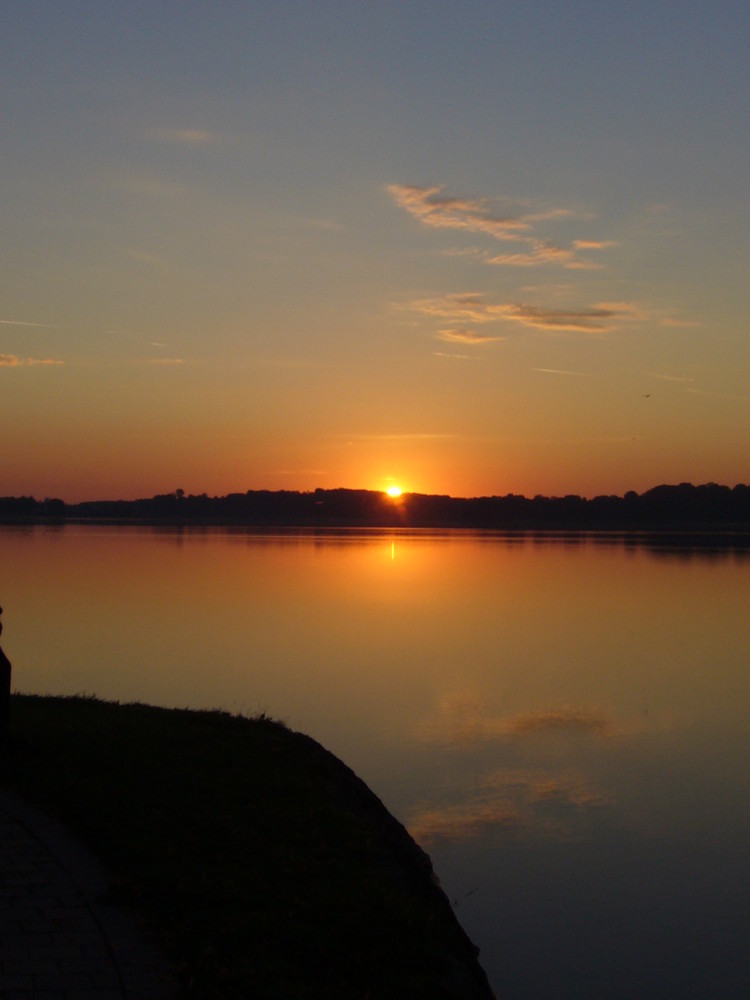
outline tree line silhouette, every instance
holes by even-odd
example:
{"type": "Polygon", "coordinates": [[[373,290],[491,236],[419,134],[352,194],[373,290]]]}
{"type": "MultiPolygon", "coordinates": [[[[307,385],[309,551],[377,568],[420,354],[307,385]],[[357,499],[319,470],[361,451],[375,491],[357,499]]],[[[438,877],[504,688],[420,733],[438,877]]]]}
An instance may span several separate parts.
{"type": "Polygon", "coordinates": [[[411,493],[394,499],[379,491],[347,489],[319,489],[309,492],[254,490],[222,496],[186,495],[182,489],[143,500],[100,500],[69,504],[58,498],[0,497],[0,521],[7,523],[58,523],[86,520],[183,525],[218,524],[300,527],[389,527],[474,528],[505,530],[615,530],[744,531],[750,529],[750,485],[661,485],[640,494],[630,490],[624,496],[604,495],[586,498],[577,495],[528,497],[513,494],[467,498],[411,493]]]}

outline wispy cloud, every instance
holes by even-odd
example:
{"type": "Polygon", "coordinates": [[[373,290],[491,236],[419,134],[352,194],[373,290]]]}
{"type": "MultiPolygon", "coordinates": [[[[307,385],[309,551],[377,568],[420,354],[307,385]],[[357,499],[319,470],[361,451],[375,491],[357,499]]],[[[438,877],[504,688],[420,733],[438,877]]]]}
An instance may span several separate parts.
{"type": "Polygon", "coordinates": [[[460,320],[467,320],[479,323],[493,322],[503,318],[503,306],[488,304],[480,293],[468,292],[464,293],[450,293],[446,295],[433,298],[416,300],[409,304],[409,308],[424,315],[460,320]]]}
{"type": "Polygon", "coordinates": [[[652,372],[647,372],[646,374],[654,378],[661,380],[673,382],[693,382],[694,380],[692,377],[652,372]]]}
{"type": "Polygon", "coordinates": [[[477,331],[466,328],[449,328],[438,331],[437,336],[441,339],[450,342],[455,342],[476,345],[481,345],[505,339],[501,336],[493,336],[480,333],[477,331]]]}
{"type": "Polygon", "coordinates": [[[572,250],[560,247],[548,242],[534,241],[528,251],[520,251],[484,257],[486,264],[519,267],[533,267],[549,263],[560,264],[566,267],[574,265],[584,268],[596,268],[600,266],[592,263],[578,261],[575,254],[572,250]]]}
{"type": "Polygon", "coordinates": [[[566,370],[554,369],[550,368],[532,367],[532,371],[543,373],[553,374],[566,376],[587,377],[594,377],[589,373],[579,372],[566,370]]]}
{"type": "Polygon", "coordinates": [[[27,357],[23,358],[10,354],[0,354],[0,367],[11,367],[34,366],[40,365],[47,366],[59,366],[64,364],[63,360],[48,358],[37,358],[27,357]]]}
{"type": "Polygon", "coordinates": [[[46,329],[61,329],[60,327],[55,325],[36,322],[14,320],[4,319],[0,319],[0,324],[4,325],[20,327],[26,327],[46,329]]]}
{"type": "Polygon", "coordinates": [[[575,249],[588,250],[593,250],[608,249],[618,245],[617,241],[609,240],[576,239],[572,241],[572,245],[575,249]]]}
{"type": "MultiPolygon", "coordinates": [[[[389,184],[386,190],[396,204],[426,228],[470,233],[475,238],[473,246],[441,249],[441,254],[473,260],[484,265],[528,272],[552,266],[567,272],[599,271],[604,266],[598,256],[618,246],[618,241],[579,233],[565,241],[547,237],[543,225],[565,219],[567,231],[591,215],[556,206],[538,208],[529,202],[450,195],[441,184],[421,185],[389,184]],[[482,241],[481,236],[504,243],[502,249],[482,241]]],[[[415,300],[407,305],[416,313],[450,323],[436,333],[438,339],[476,345],[493,339],[471,331],[470,325],[497,323],[515,323],[527,328],[551,332],[570,332],[596,335],[647,322],[654,326],[679,328],[694,325],[665,310],[654,310],[633,302],[615,301],[584,301],[577,307],[572,297],[573,288],[567,285],[565,298],[561,301],[559,283],[542,292],[538,285],[535,292],[527,283],[500,302],[480,292],[462,292],[415,300]],[[530,302],[526,296],[552,298],[552,304],[530,302]]]]}
{"type": "Polygon", "coordinates": [[[484,262],[489,265],[496,265],[516,267],[535,267],[540,265],[555,264],[571,270],[599,270],[604,266],[599,263],[579,257],[575,249],[567,248],[556,245],[549,241],[525,240],[531,248],[527,251],[484,256],[484,262]]]}
{"type": "Polygon", "coordinates": [[[484,234],[500,240],[515,239],[518,233],[530,229],[530,223],[518,214],[496,215],[489,210],[486,200],[443,195],[443,185],[424,187],[396,184],[387,185],[387,190],[399,206],[404,209],[426,226],[451,229],[484,234]]]}
{"type": "Polygon", "coordinates": [[[569,217],[574,214],[569,209],[554,207],[533,212],[523,211],[522,205],[516,204],[505,215],[492,211],[490,199],[459,197],[444,194],[442,185],[422,186],[391,184],[386,189],[397,204],[425,226],[482,234],[497,240],[519,243],[524,248],[514,252],[493,255],[477,248],[470,248],[467,252],[491,266],[534,267],[553,264],[572,269],[599,269],[601,265],[580,256],[580,251],[605,249],[615,245],[614,241],[577,239],[568,247],[559,246],[551,241],[539,238],[533,231],[537,223],[569,217]]]}
{"type": "Polygon", "coordinates": [[[409,304],[411,308],[424,315],[477,323],[485,323],[505,321],[516,322],[528,327],[546,330],[575,331],[590,333],[601,333],[610,330],[620,321],[631,320],[639,315],[636,309],[627,303],[611,304],[604,303],[578,309],[551,308],[521,303],[494,303],[486,301],[480,293],[452,293],[438,298],[417,300],[409,304]]]}

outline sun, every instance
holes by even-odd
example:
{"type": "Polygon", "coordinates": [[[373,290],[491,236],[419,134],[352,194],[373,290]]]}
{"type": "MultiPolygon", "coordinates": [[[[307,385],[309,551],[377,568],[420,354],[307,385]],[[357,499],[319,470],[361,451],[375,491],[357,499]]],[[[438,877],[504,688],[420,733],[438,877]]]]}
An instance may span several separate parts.
{"type": "Polygon", "coordinates": [[[395,499],[402,495],[402,488],[396,485],[391,485],[386,490],[387,495],[392,498],[395,499]]]}

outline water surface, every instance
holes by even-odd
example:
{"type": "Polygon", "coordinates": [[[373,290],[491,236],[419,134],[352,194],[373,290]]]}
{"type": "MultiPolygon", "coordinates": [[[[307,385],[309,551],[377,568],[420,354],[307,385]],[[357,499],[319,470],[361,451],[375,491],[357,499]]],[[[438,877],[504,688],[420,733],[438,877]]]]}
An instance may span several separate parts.
{"type": "Polygon", "coordinates": [[[427,849],[500,997],[745,997],[750,995],[750,960],[744,956],[750,929],[749,645],[750,559],[740,551],[653,548],[581,536],[563,539],[454,532],[367,532],[256,534],[228,529],[68,528],[0,528],[0,603],[4,608],[4,649],[14,665],[14,689],[42,693],[91,693],[107,699],[268,713],[313,736],[351,765],[427,849]]]}

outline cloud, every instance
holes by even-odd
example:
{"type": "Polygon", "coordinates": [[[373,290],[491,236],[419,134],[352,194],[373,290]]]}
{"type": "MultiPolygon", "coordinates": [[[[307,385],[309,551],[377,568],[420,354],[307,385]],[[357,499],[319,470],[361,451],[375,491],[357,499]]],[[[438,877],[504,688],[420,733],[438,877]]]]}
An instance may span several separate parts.
{"type": "Polygon", "coordinates": [[[153,358],[146,361],[146,365],[167,366],[180,366],[186,364],[185,360],[181,358],[153,358]]]}
{"type": "Polygon", "coordinates": [[[572,242],[572,246],[576,249],[586,250],[607,249],[618,245],[617,241],[609,240],[600,241],[594,240],[585,240],[577,239],[572,242]]]}
{"type": "Polygon", "coordinates": [[[505,338],[498,336],[494,336],[482,334],[474,330],[466,328],[447,328],[439,331],[437,336],[441,339],[450,342],[455,342],[476,345],[484,344],[501,340],[505,338]]]}
{"type": "Polygon", "coordinates": [[[571,250],[560,247],[550,243],[535,242],[532,249],[528,252],[506,253],[485,258],[485,263],[492,265],[499,265],[523,267],[536,266],[549,263],[561,264],[567,267],[576,262],[575,254],[571,250]]]}
{"type": "Polygon", "coordinates": [[[613,241],[575,240],[570,247],[562,247],[532,235],[533,224],[569,217],[573,214],[569,209],[555,207],[535,212],[523,212],[520,205],[515,206],[516,210],[503,215],[494,214],[489,207],[487,199],[455,197],[443,194],[444,185],[421,186],[392,184],[385,188],[397,204],[425,226],[483,234],[497,240],[518,242],[530,248],[521,251],[491,256],[475,247],[453,253],[467,253],[495,266],[528,267],[553,264],[572,269],[594,269],[602,266],[579,256],[579,250],[596,250],[615,245],[613,241]]]}
{"type": "Polygon", "coordinates": [[[602,306],[596,306],[584,309],[574,310],[541,307],[524,304],[519,304],[508,307],[507,314],[510,319],[535,328],[567,330],[585,332],[603,332],[611,328],[611,321],[619,315],[618,311],[602,306]]]}
{"type": "Polygon", "coordinates": [[[481,323],[496,321],[502,317],[502,307],[494,306],[487,304],[479,293],[467,292],[469,293],[451,293],[437,298],[417,300],[409,304],[411,309],[426,315],[461,320],[461,319],[481,323]]]}
{"type": "Polygon", "coordinates": [[[575,310],[537,306],[523,303],[492,303],[485,301],[480,293],[455,293],[432,299],[416,300],[410,304],[412,309],[424,315],[481,323],[508,321],[518,322],[525,326],[548,330],[562,330],[595,333],[605,332],[611,329],[617,321],[631,319],[638,315],[634,308],[627,303],[611,304],[604,303],[575,310]]]}
{"type": "Polygon", "coordinates": [[[44,366],[59,366],[65,364],[62,360],[47,358],[21,358],[15,355],[7,354],[0,354],[0,367],[10,367],[33,366],[43,365],[44,366]]]}
{"type": "MultiPolygon", "coordinates": [[[[484,261],[487,265],[521,267],[533,267],[550,264],[559,265],[567,269],[586,270],[596,270],[601,269],[603,265],[586,259],[581,258],[577,255],[576,250],[558,246],[548,241],[524,240],[531,245],[530,251],[522,252],[506,253],[490,256],[485,254],[484,261]]],[[[574,245],[580,241],[575,241],[574,245]]]]}
{"type": "Polygon", "coordinates": [[[49,324],[26,321],[21,321],[4,319],[0,319],[0,324],[4,325],[28,327],[46,329],[62,329],[58,326],[49,324]]]}
{"type": "Polygon", "coordinates": [[[391,184],[386,189],[400,207],[404,209],[425,225],[436,228],[445,228],[485,234],[500,240],[515,239],[519,233],[529,229],[530,223],[519,215],[498,216],[491,213],[484,199],[461,198],[442,195],[443,185],[425,187],[391,184]]]}
{"type": "Polygon", "coordinates": [[[548,368],[532,367],[531,370],[537,372],[555,374],[567,376],[592,377],[590,373],[577,372],[573,371],[548,368]]]}
{"type": "Polygon", "coordinates": [[[652,372],[646,372],[651,377],[661,380],[676,382],[692,382],[695,380],[691,377],[674,375],[652,372]]]}

